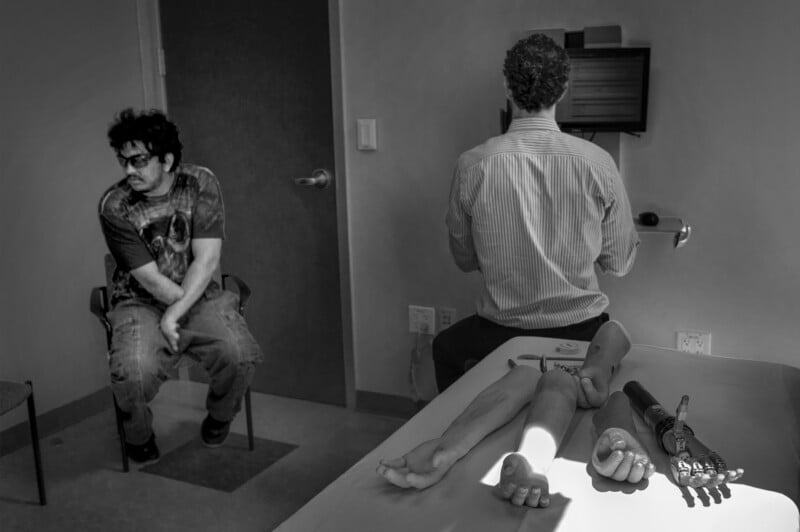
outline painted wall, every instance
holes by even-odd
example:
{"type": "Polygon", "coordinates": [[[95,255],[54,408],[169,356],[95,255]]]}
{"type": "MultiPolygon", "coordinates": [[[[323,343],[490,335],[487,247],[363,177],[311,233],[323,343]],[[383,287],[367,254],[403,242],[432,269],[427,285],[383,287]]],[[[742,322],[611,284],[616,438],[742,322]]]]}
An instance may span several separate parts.
{"type": "MultiPolygon", "coordinates": [[[[653,48],[649,131],[642,138],[620,137],[619,160],[635,211],[649,209],[686,218],[696,230],[688,246],[673,250],[666,236],[644,235],[638,263],[628,278],[601,280],[613,300],[611,312],[627,324],[636,342],[672,346],[677,327],[712,330],[714,353],[798,364],[794,301],[800,289],[800,252],[790,216],[800,189],[791,156],[800,150],[800,138],[792,131],[800,119],[800,107],[790,104],[800,82],[800,66],[794,59],[794,22],[800,18],[800,4],[793,0],[770,0],[752,8],[746,0],[705,2],[700,5],[655,1],[523,0],[342,0],[341,18],[355,357],[357,389],[407,396],[408,358],[415,339],[407,331],[407,305],[455,306],[461,316],[471,313],[480,280],[461,273],[451,262],[443,223],[452,168],[459,153],[498,132],[503,92],[500,66],[505,52],[522,30],[552,27],[579,29],[586,25],[621,24],[627,44],[647,43],[653,48]],[[378,118],[378,152],[355,150],[355,118],[378,118]]],[[[0,2],[0,223],[0,275],[6,281],[0,315],[0,379],[33,379],[41,413],[91,393],[107,385],[103,333],[88,309],[88,290],[103,279],[101,259],[105,249],[95,216],[97,197],[120,173],[104,139],[107,126],[117,109],[144,104],[135,2],[120,0],[0,2]]],[[[0,430],[24,419],[23,410],[0,418],[0,430]]]]}
{"type": "Polygon", "coordinates": [[[625,44],[652,46],[649,131],[640,138],[620,136],[619,161],[635,212],[649,210],[685,218],[695,229],[689,245],[676,251],[667,235],[643,235],[637,265],[626,279],[600,279],[612,299],[611,313],[627,325],[636,343],[674,347],[676,328],[711,330],[713,353],[800,365],[796,309],[800,287],[800,249],[792,216],[800,189],[794,154],[800,150],[800,106],[793,104],[800,81],[800,65],[794,56],[800,5],[796,0],[683,2],[608,0],[492,0],[343,0],[341,11],[354,333],[357,389],[400,395],[408,395],[408,360],[415,339],[407,331],[407,305],[454,306],[461,317],[472,313],[480,279],[460,272],[449,258],[444,218],[452,169],[458,154],[500,131],[498,112],[503,100],[501,64],[506,50],[524,30],[556,27],[574,31],[590,25],[620,24],[625,44]],[[360,152],[355,149],[355,119],[378,119],[378,152],[360,152]]]}
{"type": "MultiPolygon", "coordinates": [[[[15,2],[0,2],[0,161],[0,208],[3,229],[0,233],[0,276],[3,280],[3,302],[0,318],[0,380],[33,380],[39,413],[95,392],[108,384],[104,334],[97,320],[88,311],[89,289],[105,280],[102,259],[105,249],[95,213],[100,194],[122,175],[104,137],[108,126],[119,108],[144,104],[135,1],[84,0],[67,2],[56,0],[30,0],[15,2]]],[[[24,409],[0,418],[0,430],[25,419],[24,409]]]]}

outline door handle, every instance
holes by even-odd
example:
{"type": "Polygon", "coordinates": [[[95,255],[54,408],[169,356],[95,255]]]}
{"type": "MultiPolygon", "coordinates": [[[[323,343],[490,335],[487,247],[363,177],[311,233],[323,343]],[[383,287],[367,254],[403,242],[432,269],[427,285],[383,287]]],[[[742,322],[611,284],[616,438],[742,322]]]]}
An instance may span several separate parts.
{"type": "Polygon", "coordinates": [[[319,188],[326,188],[333,182],[333,173],[326,169],[316,169],[311,172],[311,177],[300,177],[294,179],[295,184],[302,186],[313,186],[319,188]]]}

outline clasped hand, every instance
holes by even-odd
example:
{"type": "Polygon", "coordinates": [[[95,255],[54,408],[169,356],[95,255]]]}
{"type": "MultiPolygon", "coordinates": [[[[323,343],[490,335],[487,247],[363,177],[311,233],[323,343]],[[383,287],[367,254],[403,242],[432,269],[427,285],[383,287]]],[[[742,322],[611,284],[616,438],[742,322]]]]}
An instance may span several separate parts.
{"type": "Polygon", "coordinates": [[[617,481],[626,481],[634,484],[650,477],[655,471],[655,467],[646,450],[635,437],[625,430],[612,427],[604,431],[599,437],[593,450],[591,458],[593,467],[601,475],[617,481]]]}
{"type": "Polygon", "coordinates": [[[179,329],[178,318],[179,318],[172,309],[172,307],[168,307],[165,311],[160,322],[160,328],[164,336],[167,340],[172,350],[177,353],[178,351],[179,334],[178,329],[179,329]]]}

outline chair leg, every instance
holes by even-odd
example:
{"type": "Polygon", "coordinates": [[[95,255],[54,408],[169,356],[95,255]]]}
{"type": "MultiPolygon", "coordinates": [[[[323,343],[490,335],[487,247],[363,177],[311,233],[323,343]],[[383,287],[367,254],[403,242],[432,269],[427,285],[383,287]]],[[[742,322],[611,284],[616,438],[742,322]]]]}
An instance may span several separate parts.
{"type": "Polygon", "coordinates": [[[44,478],[41,457],[40,446],[36,416],[33,388],[31,381],[25,381],[30,388],[30,394],[27,399],[29,421],[37,480],[40,504],[47,505],[44,478]]]}
{"type": "Polygon", "coordinates": [[[252,419],[251,404],[251,397],[250,388],[248,385],[245,395],[245,406],[248,437],[248,443],[250,451],[254,450],[254,440],[252,419]]]}
{"type": "Polygon", "coordinates": [[[121,452],[124,472],[129,472],[129,461],[125,444],[125,433],[122,418],[123,413],[119,407],[115,396],[112,389],[112,394],[114,409],[114,411],[121,452]]]}

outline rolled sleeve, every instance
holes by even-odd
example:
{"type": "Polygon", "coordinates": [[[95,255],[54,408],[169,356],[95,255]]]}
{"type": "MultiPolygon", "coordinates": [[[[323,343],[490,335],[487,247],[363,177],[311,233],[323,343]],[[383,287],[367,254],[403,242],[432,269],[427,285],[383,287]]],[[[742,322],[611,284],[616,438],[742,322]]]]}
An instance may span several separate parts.
{"type": "Polygon", "coordinates": [[[471,219],[465,208],[462,199],[462,176],[457,167],[451,185],[448,213],[445,219],[449,234],[449,248],[455,263],[461,270],[467,272],[479,269],[478,261],[473,242],[471,223],[471,219]]]}
{"type": "Polygon", "coordinates": [[[601,271],[615,276],[624,276],[630,271],[634,263],[640,239],[634,225],[630,204],[624,186],[618,173],[609,176],[609,198],[602,223],[602,232],[603,238],[602,249],[597,261],[601,271]]]}

